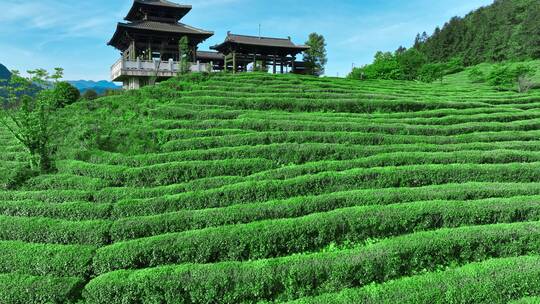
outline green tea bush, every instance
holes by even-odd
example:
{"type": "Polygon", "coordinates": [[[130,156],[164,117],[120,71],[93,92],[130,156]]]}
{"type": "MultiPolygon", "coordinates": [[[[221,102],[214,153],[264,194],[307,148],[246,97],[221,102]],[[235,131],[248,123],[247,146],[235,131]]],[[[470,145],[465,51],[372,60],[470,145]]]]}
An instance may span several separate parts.
{"type": "Polygon", "coordinates": [[[232,205],[266,201],[273,199],[282,199],[295,196],[312,195],[356,189],[380,188],[416,187],[449,183],[478,182],[534,182],[540,179],[539,163],[512,164],[490,164],[482,165],[472,164],[426,165],[375,168],[365,169],[356,169],[339,172],[326,172],[283,180],[248,181],[215,189],[183,193],[177,195],[144,200],[126,200],[114,205],[113,216],[117,218],[140,215],[150,215],[189,209],[198,209],[224,207],[232,205]]]}
{"type": "Polygon", "coordinates": [[[36,218],[0,216],[0,240],[18,240],[27,242],[42,243],[67,244],[71,244],[94,245],[99,246],[109,243],[109,221],[79,221],[77,222],[35,217],[36,218]]]}
{"type": "Polygon", "coordinates": [[[32,200],[24,200],[22,201],[0,201],[0,215],[23,217],[43,217],[61,219],[76,221],[107,219],[110,215],[112,208],[112,204],[99,204],[87,202],[74,202],[70,203],[54,204],[32,200]]]}
{"type": "Polygon", "coordinates": [[[478,199],[501,197],[505,199],[497,199],[492,202],[512,202],[519,203],[540,201],[540,196],[515,196],[519,194],[540,194],[540,189],[535,191],[533,185],[527,190],[522,187],[514,188],[517,184],[499,185],[474,184],[447,185],[434,187],[406,188],[396,188],[376,190],[364,190],[340,192],[316,196],[302,196],[289,199],[242,205],[234,205],[229,207],[177,212],[148,216],[122,218],[113,222],[110,231],[113,242],[157,235],[174,232],[179,232],[220,226],[254,222],[262,220],[299,217],[320,212],[325,212],[347,207],[377,205],[385,205],[426,200],[466,200],[472,204],[478,199]]]}
{"type": "Polygon", "coordinates": [[[250,261],[242,263],[230,262],[207,265],[192,265],[168,266],[145,270],[131,271],[117,271],[103,275],[91,281],[85,288],[85,296],[96,303],[104,303],[108,301],[119,303],[129,298],[136,298],[140,300],[158,299],[162,302],[184,301],[229,303],[291,300],[307,296],[340,290],[346,287],[360,287],[376,282],[383,282],[409,275],[441,269],[447,266],[459,265],[499,257],[508,257],[540,252],[540,224],[536,222],[446,229],[429,232],[422,232],[381,241],[371,245],[350,250],[300,255],[267,260],[250,261]]]}
{"type": "Polygon", "coordinates": [[[520,203],[488,200],[471,203],[467,202],[446,202],[436,201],[380,206],[352,207],[319,214],[314,214],[300,218],[265,221],[239,225],[226,226],[168,234],[118,243],[98,249],[94,261],[94,270],[99,274],[118,269],[151,267],[168,264],[191,263],[210,263],[231,260],[242,261],[274,257],[320,249],[333,242],[341,243],[346,241],[361,242],[371,238],[381,238],[419,231],[447,227],[457,227],[465,225],[475,225],[534,220],[540,220],[540,202],[536,201],[520,203]]]}
{"type": "Polygon", "coordinates": [[[340,293],[324,295],[317,298],[308,298],[293,303],[352,303],[356,302],[363,303],[426,303],[470,303],[503,304],[521,297],[540,294],[540,289],[537,283],[540,278],[540,259],[536,256],[523,256],[514,258],[496,259],[480,263],[476,263],[438,273],[431,273],[415,277],[405,278],[384,284],[371,286],[360,289],[345,290],[340,293]]]}
{"type": "Polygon", "coordinates": [[[0,256],[0,273],[5,273],[16,272],[20,274],[25,274],[37,276],[43,276],[50,275],[60,277],[85,277],[89,275],[91,262],[96,248],[91,246],[69,245],[41,244],[33,244],[16,241],[0,241],[0,252],[3,252],[0,256]]]}
{"type": "Polygon", "coordinates": [[[540,302],[540,297],[525,297],[521,299],[514,301],[508,303],[512,304],[539,304],[540,302]]]}
{"type": "Polygon", "coordinates": [[[80,297],[80,293],[85,282],[79,278],[63,277],[41,276],[32,276],[13,273],[11,274],[0,274],[0,303],[19,304],[73,304],[79,301],[80,297]]]}

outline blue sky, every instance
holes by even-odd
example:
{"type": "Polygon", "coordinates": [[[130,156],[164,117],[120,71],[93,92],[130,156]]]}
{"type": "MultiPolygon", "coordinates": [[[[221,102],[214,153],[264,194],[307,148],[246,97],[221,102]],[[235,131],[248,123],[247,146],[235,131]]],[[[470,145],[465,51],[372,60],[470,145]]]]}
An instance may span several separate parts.
{"type": "MultiPolygon", "coordinates": [[[[310,32],[318,32],[326,37],[328,45],[328,55],[327,76],[344,76],[350,71],[353,63],[357,66],[371,62],[374,53],[378,50],[395,50],[399,45],[410,46],[416,33],[426,30],[429,34],[437,25],[441,25],[454,15],[461,16],[478,7],[491,4],[494,0],[272,0],[192,0],[183,4],[193,4],[193,11],[182,20],[187,24],[215,32],[215,36],[200,46],[203,50],[223,40],[228,30],[240,34],[257,35],[260,23],[263,36],[290,37],[297,43],[304,43],[310,32]]],[[[89,1],[67,0],[0,0],[0,61],[10,69],[26,70],[40,67],[50,69],[57,66],[65,68],[66,79],[109,80],[109,68],[119,57],[118,51],[105,45],[114,32],[116,22],[122,21],[133,0],[93,0],[89,1]]]]}

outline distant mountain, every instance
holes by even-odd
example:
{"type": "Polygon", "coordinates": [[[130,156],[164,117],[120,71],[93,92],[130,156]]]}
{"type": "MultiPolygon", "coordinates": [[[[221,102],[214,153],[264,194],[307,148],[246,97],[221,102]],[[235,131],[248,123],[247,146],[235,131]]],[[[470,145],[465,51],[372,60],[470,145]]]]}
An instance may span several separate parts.
{"type": "Polygon", "coordinates": [[[11,73],[4,65],[0,64],[0,80],[6,80],[10,78],[11,74],[11,73]]]}
{"type": "MultiPolygon", "coordinates": [[[[11,75],[11,73],[4,65],[0,64],[0,87],[4,86],[5,85],[7,80],[10,79],[11,75]]],[[[1,88],[0,89],[0,97],[6,97],[7,95],[7,91],[1,88]]]]}
{"type": "Polygon", "coordinates": [[[116,90],[121,89],[121,86],[119,86],[112,82],[106,81],[105,80],[94,82],[96,81],[77,80],[79,81],[67,81],[71,84],[77,88],[82,93],[83,93],[88,90],[93,90],[97,92],[99,94],[103,94],[105,91],[110,90],[116,90]]]}

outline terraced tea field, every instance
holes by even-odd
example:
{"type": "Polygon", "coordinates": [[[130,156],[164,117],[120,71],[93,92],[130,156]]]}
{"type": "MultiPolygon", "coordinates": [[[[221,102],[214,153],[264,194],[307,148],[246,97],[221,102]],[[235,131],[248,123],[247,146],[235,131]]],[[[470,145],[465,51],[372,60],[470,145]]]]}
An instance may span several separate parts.
{"type": "MultiPolygon", "coordinates": [[[[246,74],[169,81],[160,85],[70,106],[58,114],[64,123],[65,138],[58,152],[57,173],[30,178],[20,189],[0,191],[0,303],[255,303],[259,302],[342,303],[533,303],[540,290],[540,91],[523,94],[496,91],[484,86],[381,81],[360,82],[342,79],[246,74]]],[[[10,172],[26,161],[24,150],[2,129],[0,181],[6,182],[10,172]]]]}

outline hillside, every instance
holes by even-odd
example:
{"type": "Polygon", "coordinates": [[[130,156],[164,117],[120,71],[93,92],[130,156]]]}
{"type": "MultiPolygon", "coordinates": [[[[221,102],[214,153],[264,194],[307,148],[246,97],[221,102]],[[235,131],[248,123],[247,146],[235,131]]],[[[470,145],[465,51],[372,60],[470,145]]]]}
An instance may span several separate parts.
{"type": "MultiPolygon", "coordinates": [[[[462,85],[469,86],[473,84],[469,77],[470,70],[478,67],[480,71],[485,75],[489,75],[492,70],[496,67],[496,64],[487,63],[483,63],[475,66],[468,67],[463,71],[458,73],[447,75],[444,78],[443,82],[447,85],[462,85]]],[[[532,61],[508,63],[510,66],[523,65],[527,66],[531,68],[536,72],[530,78],[532,82],[540,84],[540,60],[534,60],[532,61]]],[[[481,83],[475,83],[474,85],[478,87],[483,87],[487,89],[489,88],[489,84],[486,82],[481,83]]]]}
{"type": "Polygon", "coordinates": [[[4,65],[0,64],[0,80],[5,80],[10,78],[11,74],[10,72],[4,65]]]}
{"type": "Polygon", "coordinates": [[[492,5],[478,9],[463,18],[454,17],[441,28],[437,28],[431,36],[419,35],[416,39],[415,47],[423,52],[431,62],[446,62],[455,57],[462,57],[467,65],[473,65],[486,62],[495,62],[513,60],[540,59],[540,0],[496,0],[492,5]]]}
{"type": "MultiPolygon", "coordinates": [[[[540,90],[527,93],[498,92],[489,87],[458,80],[431,84],[408,81],[372,81],[249,73],[236,75],[191,76],[168,81],[159,85],[69,106],[57,113],[62,135],[58,150],[57,173],[32,178],[16,190],[0,190],[0,303],[133,303],[245,303],[298,301],[302,303],[499,303],[539,295],[540,261],[540,90]]],[[[4,129],[0,129],[0,176],[4,177],[25,162],[24,150],[4,129]]]]}

